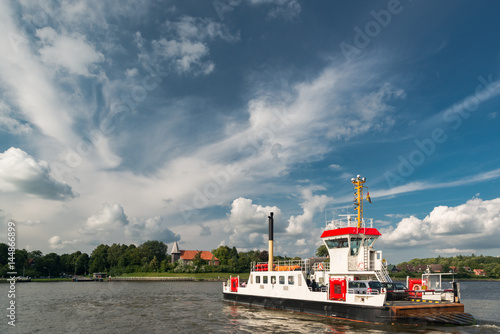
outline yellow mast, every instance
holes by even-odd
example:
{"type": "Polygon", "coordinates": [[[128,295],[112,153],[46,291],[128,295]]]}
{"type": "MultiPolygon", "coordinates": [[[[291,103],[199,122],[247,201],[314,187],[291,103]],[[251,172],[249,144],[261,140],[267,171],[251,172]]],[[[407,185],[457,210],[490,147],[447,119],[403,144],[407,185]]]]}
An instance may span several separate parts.
{"type": "Polygon", "coordinates": [[[358,174],[356,178],[352,178],[351,181],[355,187],[356,191],[355,195],[356,197],[354,202],[355,206],[355,208],[358,212],[357,219],[358,222],[357,227],[360,228],[362,224],[363,212],[363,185],[366,181],[366,177],[360,177],[362,176],[358,174]]]}

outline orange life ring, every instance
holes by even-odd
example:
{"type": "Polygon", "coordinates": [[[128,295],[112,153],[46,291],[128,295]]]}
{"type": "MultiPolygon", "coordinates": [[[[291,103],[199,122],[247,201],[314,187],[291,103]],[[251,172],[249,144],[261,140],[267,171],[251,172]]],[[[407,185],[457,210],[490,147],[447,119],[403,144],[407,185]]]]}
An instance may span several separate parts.
{"type": "Polygon", "coordinates": [[[364,262],[360,262],[359,264],[358,262],[358,269],[363,270],[364,268],[364,262]]]}
{"type": "Polygon", "coordinates": [[[320,263],[318,265],[318,270],[323,270],[323,265],[324,264],[320,263]]]}
{"type": "Polygon", "coordinates": [[[419,284],[415,284],[414,286],[413,284],[413,290],[422,290],[422,288],[419,284]]]}

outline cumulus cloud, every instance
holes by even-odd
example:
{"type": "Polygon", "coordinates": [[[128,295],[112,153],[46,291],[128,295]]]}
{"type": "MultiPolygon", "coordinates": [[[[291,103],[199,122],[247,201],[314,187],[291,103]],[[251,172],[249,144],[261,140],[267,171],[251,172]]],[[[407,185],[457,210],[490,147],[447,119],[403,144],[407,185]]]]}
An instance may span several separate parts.
{"type": "Polygon", "coordinates": [[[325,195],[313,195],[313,188],[306,188],[302,190],[302,196],[305,201],[300,205],[303,209],[303,214],[296,216],[291,216],[289,220],[289,224],[286,230],[287,234],[296,235],[304,233],[308,231],[313,227],[312,225],[314,214],[318,211],[323,211],[326,205],[333,202],[333,198],[329,197],[325,195]]]}
{"type": "Polygon", "coordinates": [[[119,231],[129,224],[128,217],[125,215],[123,207],[119,204],[115,202],[112,206],[106,202],[102,204],[101,209],[87,219],[83,232],[89,234],[100,234],[107,233],[115,231],[119,231]]]}
{"type": "Polygon", "coordinates": [[[241,249],[252,249],[266,246],[268,230],[268,217],[270,212],[274,212],[274,226],[276,232],[282,231],[281,220],[282,214],[281,210],[277,207],[264,206],[253,204],[252,200],[240,197],[234,200],[231,205],[231,210],[225,227],[225,231],[229,236],[229,244],[236,245],[241,249]]]}
{"type": "Polygon", "coordinates": [[[180,240],[180,236],[168,229],[162,217],[158,216],[150,218],[130,218],[126,215],[123,206],[117,203],[111,204],[105,202],[97,212],[88,218],[84,226],[79,232],[86,236],[85,240],[90,243],[95,243],[96,239],[106,243],[110,239],[123,242],[140,243],[150,240],[158,240],[167,243],[180,240]]]}
{"type": "Polygon", "coordinates": [[[74,242],[72,241],[64,241],[58,236],[53,236],[48,240],[49,248],[53,250],[59,250],[63,249],[67,246],[72,244],[74,242]]]}
{"type": "Polygon", "coordinates": [[[449,253],[461,250],[473,250],[499,248],[498,239],[500,235],[500,198],[485,200],[474,198],[463,204],[455,207],[441,206],[434,208],[432,212],[423,219],[412,216],[401,220],[395,228],[391,227],[383,231],[380,241],[385,247],[396,248],[420,247],[424,246],[429,247],[439,245],[435,252],[449,253]]]}
{"type": "Polygon", "coordinates": [[[146,219],[134,219],[133,222],[126,226],[125,231],[126,236],[130,237],[134,242],[142,242],[150,240],[155,240],[162,241],[166,243],[169,243],[180,240],[180,236],[176,234],[166,227],[166,223],[164,223],[163,218],[159,216],[154,217],[146,219]]]}
{"type": "Polygon", "coordinates": [[[35,196],[46,199],[63,201],[74,198],[76,195],[70,186],[64,183],[58,181],[51,176],[51,170],[47,162],[42,160],[38,161],[19,148],[12,147],[0,155],[0,189],[5,192],[18,192],[35,196]]]}
{"type": "Polygon", "coordinates": [[[63,68],[72,73],[87,76],[91,75],[91,70],[95,64],[104,61],[104,57],[102,53],[96,51],[95,47],[89,43],[83,35],[75,33],[70,35],[62,34],[57,33],[53,28],[45,27],[36,31],[36,35],[40,38],[42,45],[39,50],[42,60],[45,64],[63,68]]]}

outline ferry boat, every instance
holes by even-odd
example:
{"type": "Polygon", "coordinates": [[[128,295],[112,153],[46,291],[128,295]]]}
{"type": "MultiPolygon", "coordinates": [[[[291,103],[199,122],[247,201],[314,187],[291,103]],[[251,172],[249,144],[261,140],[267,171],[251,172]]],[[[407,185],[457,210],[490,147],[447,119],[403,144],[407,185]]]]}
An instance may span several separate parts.
{"type": "MultiPolygon", "coordinates": [[[[247,282],[241,282],[239,277],[231,277],[229,281],[223,283],[223,300],[230,302],[274,309],[318,315],[335,318],[375,323],[386,323],[471,325],[476,323],[473,316],[464,312],[464,306],[460,301],[460,284],[454,281],[448,289],[443,288],[442,274],[425,273],[421,280],[407,280],[410,290],[406,291],[405,298],[388,298],[388,294],[381,283],[392,282],[380,250],[376,250],[374,246],[381,233],[373,225],[372,219],[368,228],[363,217],[363,191],[366,178],[359,176],[350,179],[356,190],[354,203],[357,213],[356,220],[348,215],[346,221],[328,221],[321,237],[328,250],[329,255],[327,259],[310,259],[273,263],[273,211],[269,216],[269,257],[268,262],[253,264],[247,282]]],[[[367,200],[371,201],[367,191],[367,200]]]]}

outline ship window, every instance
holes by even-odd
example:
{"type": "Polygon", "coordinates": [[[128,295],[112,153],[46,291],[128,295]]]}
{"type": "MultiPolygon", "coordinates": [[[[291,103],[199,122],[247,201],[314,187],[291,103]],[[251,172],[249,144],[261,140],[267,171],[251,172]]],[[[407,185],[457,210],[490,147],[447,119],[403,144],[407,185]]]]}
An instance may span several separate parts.
{"type": "Polygon", "coordinates": [[[285,284],[285,276],[279,276],[279,284],[285,284]]]}
{"type": "Polygon", "coordinates": [[[357,256],[359,251],[360,246],[362,241],[362,238],[356,237],[351,237],[350,252],[352,256],[357,256]]]}
{"type": "Polygon", "coordinates": [[[256,276],[255,279],[256,283],[259,284],[260,283],[260,279],[261,277],[260,276],[256,276]]]}
{"type": "Polygon", "coordinates": [[[325,241],[328,247],[328,248],[332,249],[333,248],[341,248],[348,247],[348,238],[335,238],[337,239],[333,239],[325,240],[325,241]]]}
{"type": "Polygon", "coordinates": [[[271,284],[276,284],[276,276],[271,276],[271,284]]]}
{"type": "Polygon", "coordinates": [[[364,245],[365,247],[369,247],[372,246],[373,242],[374,242],[375,238],[366,238],[364,241],[364,245]]]}
{"type": "Polygon", "coordinates": [[[294,285],[294,276],[288,276],[288,284],[290,285],[294,285]]]}
{"type": "Polygon", "coordinates": [[[263,276],[263,284],[267,284],[268,282],[268,276],[263,276]]]}

